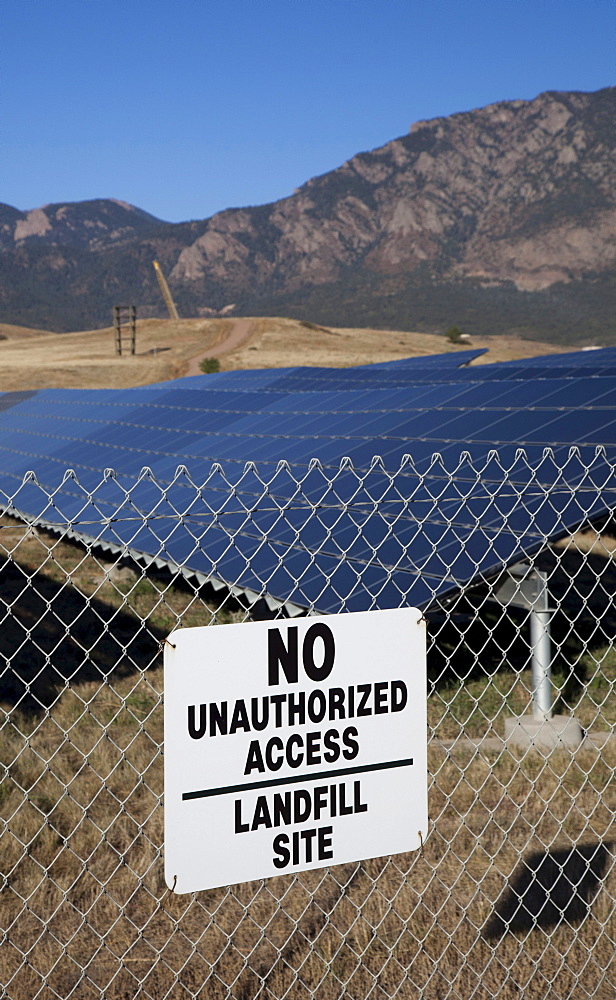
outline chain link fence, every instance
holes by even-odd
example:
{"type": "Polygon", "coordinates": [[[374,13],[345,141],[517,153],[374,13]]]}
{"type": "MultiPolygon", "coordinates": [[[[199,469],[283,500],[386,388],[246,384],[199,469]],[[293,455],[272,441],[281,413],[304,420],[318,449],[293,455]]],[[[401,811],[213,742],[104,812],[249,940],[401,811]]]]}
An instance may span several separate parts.
{"type": "MultiPolygon", "coordinates": [[[[471,585],[428,603],[430,833],[421,851],[177,897],[165,889],[162,860],[162,640],[176,625],[219,625],[290,612],[280,601],[268,600],[268,580],[250,587],[192,572],[165,549],[175,522],[185,524],[193,504],[166,514],[165,533],[155,521],[166,488],[150,480],[151,510],[143,512],[117,480],[116,523],[131,521],[133,539],[146,529],[158,539],[157,548],[141,560],[135,544],[109,542],[109,512],[97,519],[95,502],[83,506],[80,517],[62,523],[55,493],[36,484],[38,509],[32,510],[32,476],[10,496],[0,495],[0,579],[2,943],[0,981],[9,1000],[116,998],[343,998],[419,997],[436,1000],[536,997],[612,1000],[616,992],[614,893],[614,787],[616,531],[609,516],[594,517],[602,487],[591,477],[578,504],[595,518],[575,525],[562,522],[517,569],[477,577],[471,585]],[[549,694],[555,716],[575,718],[581,727],[578,745],[557,742],[555,750],[504,740],[506,721],[537,712],[537,638],[531,632],[534,601],[524,597],[522,581],[543,581],[548,590],[542,640],[549,643],[549,694]]],[[[299,538],[320,513],[305,501],[294,521],[299,538]]],[[[518,491],[517,504],[525,506],[525,494],[503,469],[501,482],[485,489],[518,491]]],[[[237,526],[213,513],[218,546],[221,530],[232,547],[237,526]]],[[[210,524],[193,529],[194,546],[207,553],[210,524]]],[[[219,513],[236,494],[235,483],[219,491],[219,513]]],[[[393,525],[376,503],[369,517],[384,520],[388,538],[393,525]]],[[[536,501],[535,509],[550,503],[550,488],[536,501]]],[[[340,473],[330,472],[332,491],[340,473]]]]}

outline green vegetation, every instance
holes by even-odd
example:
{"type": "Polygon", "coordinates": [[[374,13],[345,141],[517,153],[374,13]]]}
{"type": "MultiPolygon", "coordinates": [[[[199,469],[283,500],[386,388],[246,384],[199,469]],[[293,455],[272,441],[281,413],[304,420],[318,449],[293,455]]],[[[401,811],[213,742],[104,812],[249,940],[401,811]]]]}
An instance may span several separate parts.
{"type": "Polygon", "coordinates": [[[220,370],[220,363],[218,359],[213,357],[207,357],[201,361],[200,366],[201,371],[206,374],[218,373],[220,370]]]}
{"type": "Polygon", "coordinates": [[[456,325],[451,325],[447,331],[446,336],[449,341],[453,344],[458,344],[463,342],[464,336],[463,331],[456,325]]]}

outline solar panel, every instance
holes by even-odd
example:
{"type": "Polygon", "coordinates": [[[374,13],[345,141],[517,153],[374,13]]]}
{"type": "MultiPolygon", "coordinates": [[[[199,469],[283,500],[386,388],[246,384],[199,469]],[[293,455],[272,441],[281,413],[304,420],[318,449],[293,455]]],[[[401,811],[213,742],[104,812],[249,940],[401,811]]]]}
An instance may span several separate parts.
{"type": "Polygon", "coordinates": [[[616,458],[616,372],[609,366],[544,365],[533,359],[513,366],[487,365],[463,369],[437,363],[343,370],[309,369],[223,373],[126,390],[48,390],[0,395],[0,490],[12,495],[30,468],[42,486],[29,482],[19,489],[18,513],[54,524],[70,524],[77,534],[140,556],[172,564],[213,582],[267,595],[271,600],[324,612],[427,603],[539,547],[551,536],[613,507],[616,486],[596,448],[616,458]],[[592,502],[577,500],[570,487],[589,483],[587,466],[592,465],[597,476],[592,502]],[[57,488],[67,467],[75,470],[79,478],[64,481],[46,514],[45,494],[57,488]],[[513,467],[507,480],[488,454],[497,446],[501,464],[513,467]],[[186,477],[175,477],[180,464],[201,487],[198,496],[186,477]],[[155,519],[144,527],[137,513],[156,508],[155,519]],[[139,478],[141,468],[148,467],[166,494],[147,477],[139,478]],[[582,459],[568,455],[574,441],[582,448],[582,459]],[[360,473],[339,470],[346,457],[360,473]],[[276,470],[281,459],[288,462],[292,472],[276,470]],[[565,489],[560,468],[565,463],[569,478],[565,489]],[[118,475],[100,484],[108,467],[118,475]],[[244,472],[244,464],[255,462],[259,470],[244,472]],[[177,511],[191,513],[178,524],[177,511]],[[309,467],[315,457],[322,468],[309,467]]]}
{"type": "MultiPolygon", "coordinates": [[[[533,365],[555,367],[569,367],[573,368],[586,367],[616,367],[616,347],[610,348],[590,348],[574,352],[565,352],[549,355],[536,356],[532,360],[533,365]]],[[[504,364],[515,366],[520,361],[509,361],[504,364]]]]}
{"type": "MultiPolygon", "coordinates": [[[[290,376],[295,378],[320,377],[338,380],[346,378],[361,377],[365,374],[377,375],[382,372],[390,370],[404,376],[406,369],[412,372],[434,367],[446,369],[453,369],[467,365],[481,355],[487,353],[486,348],[430,355],[423,355],[361,366],[355,366],[348,368],[296,367],[269,369],[247,369],[239,371],[213,373],[209,375],[190,376],[174,380],[174,384],[181,384],[183,388],[201,388],[206,383],[212,382],[220,385],[230,382],[239,387],[249,383],[263,387],[273,384],[278,378],[290,376]]],[[[140,388],[157,388],[170,385],[168,381],[140,388]]]]}
{"type": "Polygon", "coordinates": [[[461,367],[467,365],[477,358],[487,353],[487,348],[462,351],[454,351],[433,355],[424,355],[356,367],[355,370],[410,369],[414,370],[430,366],[443,367],[461,367]]]}
{"type": "Polygon", "coordinates": [[[395,369],[370,373],[368,369],[345,369],[342,375],[338,369],[278,369],[274,373],[257,371],[227,372],[214,375],[196,376],[132,390],[142,392],[165,388],[178,387],[183,393],[188,390],[225,392],[252,391],[259,392],[265,389],[271,392],[309,392],[320,391],[327,387],[333,390],[344,389],[393,388],[432,382],[521,381],[583,377],[591,378],[616,374],[616,364],[591,366],[539,365],[535,364],[536,358],[524,362],[520,361],[458,368],[435,365],[419,366],[414,370],[395,369]]]}

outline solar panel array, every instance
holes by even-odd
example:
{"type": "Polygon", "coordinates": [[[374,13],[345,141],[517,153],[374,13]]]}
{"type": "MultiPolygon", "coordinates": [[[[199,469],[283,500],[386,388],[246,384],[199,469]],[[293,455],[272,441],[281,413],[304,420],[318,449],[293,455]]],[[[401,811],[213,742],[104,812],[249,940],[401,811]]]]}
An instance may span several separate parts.
{"type": "MultiPolygon", "coordinates": [[[[551,355],[541,356],[531,360],[543,367],[551,367],[596,368],[616,367],[616,347],[610,348],[588,348],[584,350],[573,352],[564,352],[551,355]]],[[[504,363],[508,365],[517,366],[521,362],[515,360],[504,363]]]]}
{"type": "Polygon", "coordinates": [[[69,525],[78,536],[196,574],[199,579],[266,596],[270,603],[326,612],[412,605],[421,606],[543,546],[550,537],[614,507],[615,485],[600,455],[616,456],[616,351],[610,349],[464,368],[479,352],[463,352],[346,369],[296,368],[218,373],[126,390],[48,390],[0,395],[0,489],[10,497],[31,469],[38,479],[19,487],[17,514],[50,524],[69,525]],[[592,504],[571,492],[571,484],[592,492],[592,504]],[[138,521],[143,511],[154,512],[146,525],[138,521]],[[78,476],[60,483],[68,467],[78,476]],[[55,490],[52,509],[44,499],[55,490]],[[113,469],[117,478],[104,477],[105,469],[113,469]]]}

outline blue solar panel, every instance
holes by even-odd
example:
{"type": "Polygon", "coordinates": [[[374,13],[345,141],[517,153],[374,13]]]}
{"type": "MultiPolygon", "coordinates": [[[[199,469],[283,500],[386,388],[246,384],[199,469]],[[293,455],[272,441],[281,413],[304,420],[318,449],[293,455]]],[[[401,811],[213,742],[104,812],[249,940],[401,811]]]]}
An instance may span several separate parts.
{"type": "Polygon", "coordinates": [[[550,536],[613,507],[616,485],[604,461],[593,456],[598,445],[616,457],[616,370],[612,358],[601,353],[607,364],[568,364],[535,359],[514,364],[453,368],[462,353],[341,371],[312,369],[220,373],[129,390],[52,390],[0,394],[0,490],[12,495],[28,470],[34,469],[43,489],[30,482],[19,490],[18,512],[50,522],[70,522],[81,535],[184,566],[185,570],[322,612],[415,604],[420,606],[543,545],[550,536]],[[132,513],[156,508],[156,519],[146,526],[126,514],[125,489],[131,489],[132,513]],[[67,480],[54,497],[54,507],[43,515],[45,492],[57,489],[66,468],[75,468],[80,481],[67,480]],[[181,463],[203,488],[198,495],[175,471],[181,463]],[[571,485],[589,484],[595,492],[582,503],[572,494],[571,485]],[[146,465],[161,484],[170,484],[162,501],[160,487],[138,475],[146,465]],[[500,464],[513,468],[505,482],[497,460],[487,458],[497,445],[500,464]],[[346,456],[362,475],[337,471],[346,456]],[[119,479],[100,484],[105,468],[114,468],[119,479]],[[567,463],[570,488],[560,487],[562,462],[567,463]],[[573,442],[582,446],[582,459],[568,457],[573,442]],[[293,472],[274,471],[282,458],[290,463],[293,472]],[[257,462],[259,473],[242,473],[246,462],[257,462]],[[594,463],[597,483],[591,484],[586,468],[594,463]],[[326,470],[308,470],[315,457],[326,470]],[[178,524],[177,514],[190,508],[190,516],[178,524]],[[555,461],[545,457],[545,448],[555,449],[555,461]],[[383,465],[369,470],[376,455],[383,465]],[[220,473],[210,473],[213,462],[220,464],[220,473]],[[398,472],[408,454],[413,461],[398,472]],[[230,492],[228,480],[239,484],[230,492]]]}
{"type": "MultiPolygon", "coordinates": [[[[367,390],[371,388],[393,388],[432,382],[503,381],[572,378],[583,373],[584,378],[616,375],[616,364],[576,366],[568,365],[541,365],[535,362],[541,359],[532,358],[525,362],[519,361],[472,367],[449,367],[436,364],[420,366],[411,370],[385,370],[370,373],[370,365],[363,369],[345,369],[343,375],[337,370],[312,368],[279,370],[275,378],[268,372],[229,372],[216,375],[182,379],[160,384],[156,388],[180,388],[183,393],[187,390],[206,391],[227,394],[250,389],[256,392],[266,390],[272,393],[287,392],[306,393],[323,390],[325,386],[332,390],[367,390]],[[252,377],[245,381],[247,374],[252,377]]],[[[146,392],[145,388],[141,387],[133,392],[146,392]]]]}
{"type": "Polygon", "coordinates": [[[454,351],[433,355],[424,355],[367,365],[355,367],[354,371],[393,369],[391,370],[410,369],[415,370],[429,366],[444,367],[460,367],[468,364],[477,358],[487,353],[487,349],[474,349],[463,351],[454,351]]]}
{"type": "MultiPolygon", "coordinates": [[[[589,348],[575,352],[565,352],[549,355],[537,356],[531,359],[532,366],[551,367],[563,367],[576,368],[581,366],[586,367],[616,367],[616,347],[610,348],[589,348]]],[[[508,361],[507,365],[512,366],[519,365],[520,361],[508,361]]]]}
{"type": "Polygon", "coordinates": [[[156,383],[152,386],[138,387],[143,390],[168,386],[172,384],[181,385],[183,389],[192,388],[203,388],[209,385],[219,387],[230,384],[236,387],[245,386],[264,388],[277,384],[279,380],[291,379],[305,382],[322,378],[342,383],[349,380],[365,381],[366,374],[374,378],[387,372],[405,379],[405,371],[414,372],[432,368],[455,369],[466,365],[486,353],[486,349],[475,349],[466,351],[450,352],[434,355],[424,355],[367,365],[347,368],[293,367],[274,369],[251,369],[185,377],[169,382],[156,383]]]}

